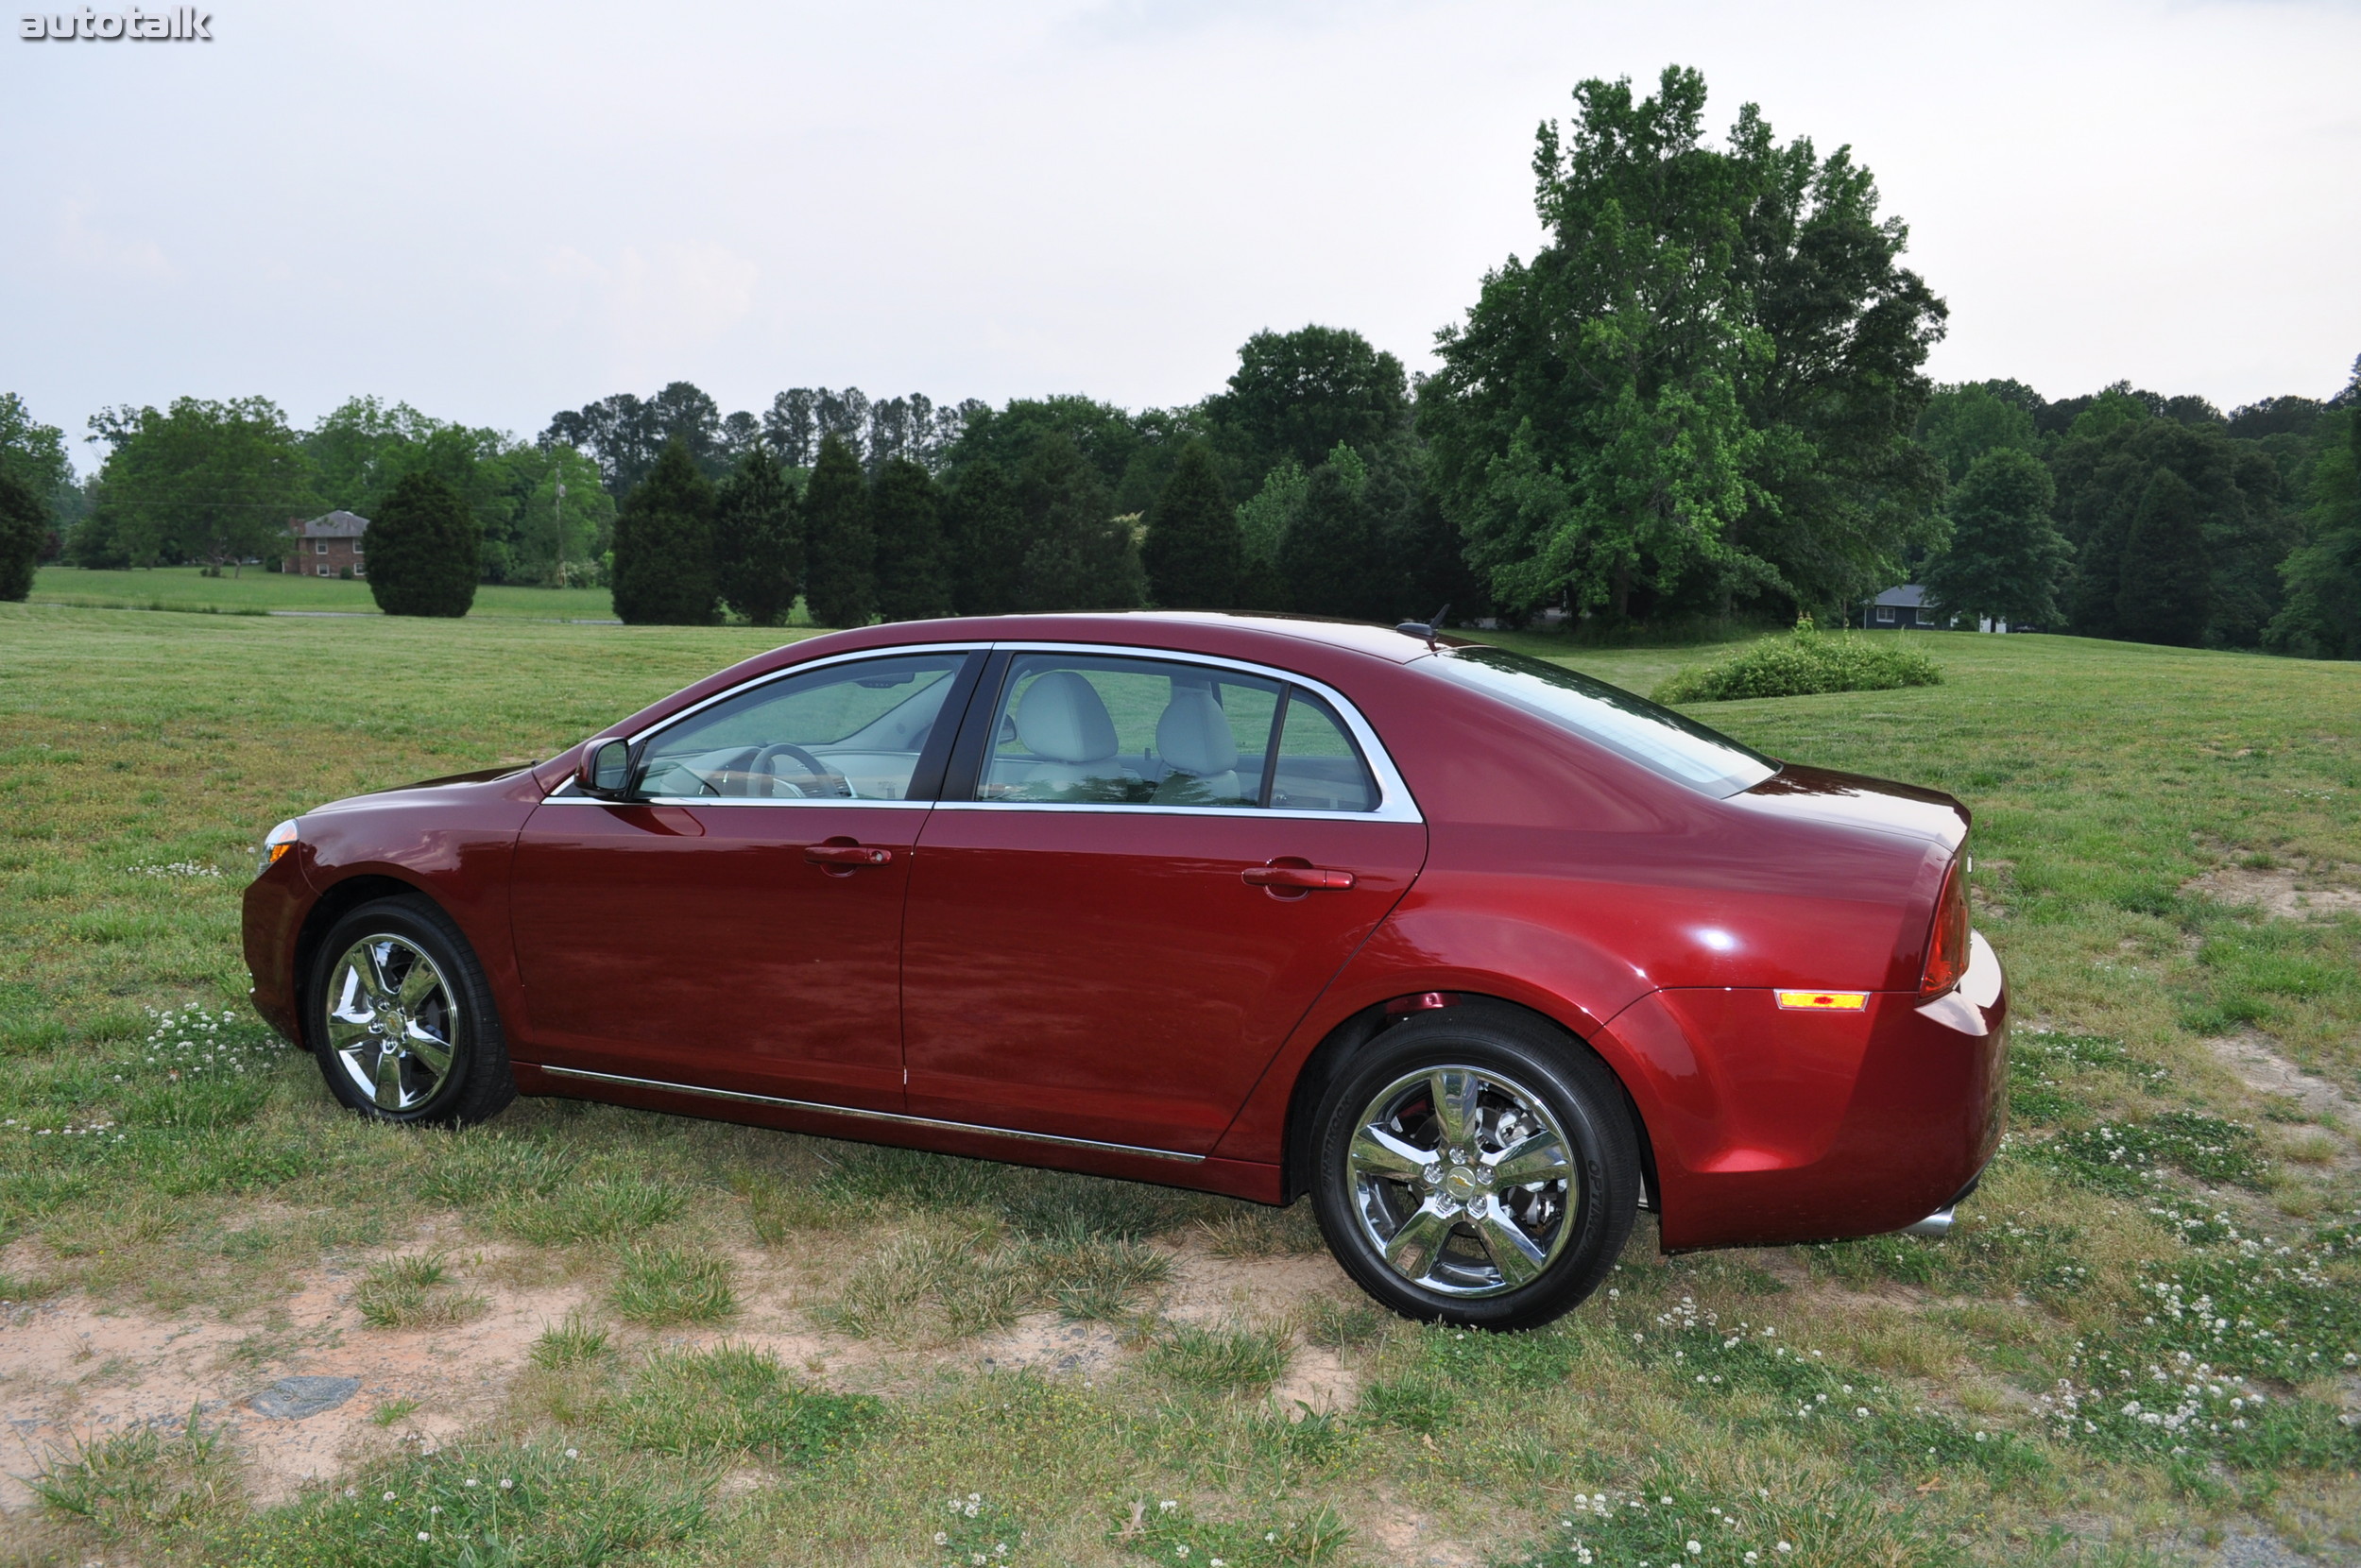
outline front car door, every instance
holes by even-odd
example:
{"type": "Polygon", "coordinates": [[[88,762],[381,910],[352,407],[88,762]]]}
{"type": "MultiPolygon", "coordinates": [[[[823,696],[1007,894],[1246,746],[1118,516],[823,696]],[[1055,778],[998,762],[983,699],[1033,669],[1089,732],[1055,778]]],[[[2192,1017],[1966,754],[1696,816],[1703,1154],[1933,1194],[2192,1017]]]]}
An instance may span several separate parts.
{"type": "Polygon", "coordinates": [[[516,851],[512,909],[532,1047],[554,1068],[886,1111],[903,1106],[899,1006],[900,928],[914,849],[983,655],[949,648],[851,656],[799,667],[709,701],[633,742],[638,799],[615,804],[561,790],[528,819],[516,851]]]}
{"type": "Polygon", "coordinates": [[[1209,1151],[1303,1013],[1406,890],[1424,861],[1426,832],[1413,802],[1366,725],[1336,693],[1288,673],[1185,656],[1040,647],[1005,649],[985,672],[947,784],[919,841],[904,932],[904,1031],[911,1114],[1187,1155],[1209,1151]]]}

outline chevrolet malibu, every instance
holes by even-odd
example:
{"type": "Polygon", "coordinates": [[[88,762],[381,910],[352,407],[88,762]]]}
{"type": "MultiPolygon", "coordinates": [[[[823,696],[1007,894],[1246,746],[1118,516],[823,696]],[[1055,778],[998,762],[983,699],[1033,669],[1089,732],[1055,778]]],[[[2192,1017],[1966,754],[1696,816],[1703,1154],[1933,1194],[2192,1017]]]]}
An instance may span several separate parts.
{"type": "Polygon", "coordinates": [[[518,1094],[566,1097],[1199,1188],[1275,1204],[1308,1195],[1340,1264],[1377,1301],[1409,1317],[1499,1330],[1546,1322],[1595,1290],[1647,1207],[1668,1252],[1942,1228],[1998,1141],[2008,1010],[2000,965],[1967,920],[1964,807],[1931,791],[1777,761],[1676,713],[1551,663],[1407,627],[1203,613],[952,620],[875,626],[800,641],[722,671],[537,765],[449,777],[327,805],[273,829],[243,912],[255,1004],[355,1113],[392,1123],[464,1124],[494,1116],[518,1094]]]}

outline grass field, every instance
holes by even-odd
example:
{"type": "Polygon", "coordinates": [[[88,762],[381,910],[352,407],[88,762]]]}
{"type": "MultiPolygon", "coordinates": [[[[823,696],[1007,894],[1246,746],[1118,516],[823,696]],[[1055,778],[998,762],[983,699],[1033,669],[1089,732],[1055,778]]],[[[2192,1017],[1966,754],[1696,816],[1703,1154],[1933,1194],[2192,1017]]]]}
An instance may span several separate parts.
{"type": "MultiPolygon", "coordinates": [[[[26,1447],[0,1466],[0,1561],[303,1563],[1625,1564],[2279,1563],[2361,1560],[2361,668],[2030,637],[1924,636],[1942,686],[1702,707],[1699,716],[1775,755],[1949,789],[1975,806],[1977,919],[2010,965],[2020,1022],[2008,1145],[1952,1237],[1658,1258],[1644,1221],[1612,1289],[1548,1332],[1472,1338],[1380,1317],[1324,1260],[1306,1213],[563,1102],[526,1102],[477,1132],[399,1135],[357,1123],[244,1011],[236,906],[262,829],[327,797],[541,754],[780,635],[547,624],[484,615],[459,622],[310,620],[0,605],[0,1407],[26,1447]]],[[[1507,639],[1641,691],[1716,649],[1583,651],[1526,636],[1507,639]]]]}
{"type": "MultiPolygon", "coordinates": [[[[65,606],[190,611],[242,615],[294,610],[379,614],[367,581],[273,573],[251,566],[236,576],[205,577],[196,566],[97,571],[53,565],[39,570],[29,603],[65,606]]],[[[469,614],[472,618],[499,617],[554,621],[607,620],[614,616],[607,588],[549,588],[521,586],[481,585],[469,614]]]]}

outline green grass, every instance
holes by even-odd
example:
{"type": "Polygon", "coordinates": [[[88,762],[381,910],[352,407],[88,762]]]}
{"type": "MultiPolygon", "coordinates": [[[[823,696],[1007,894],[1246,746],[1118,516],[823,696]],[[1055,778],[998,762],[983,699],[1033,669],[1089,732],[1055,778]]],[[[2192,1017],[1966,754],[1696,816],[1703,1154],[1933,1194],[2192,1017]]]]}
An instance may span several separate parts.
{"type": "MultiPolygon", "coordinates": [[[[1403,1520],[1479,1563],[1687,1560],[1804,1564],[2127,1562],[2198,1553],[2208,1532],[2266,1533],[2331,1559],[2361,1550],[2361,1438],[2348,1423],[2361,1359],[2361,1189],[2351,1129],[2239,1084],[2202,1040],[2245,1029],[2351,1096],[2361,1092],[2361,919],[2276,920],[2182,890],[2225,863],[2349,886],[2361,861],[2361,668],[2042,638],[1911,633],[1945,671],[1942,686],[1716,703],[1699,716],[1773,755],[1951,790],[1974,807],[1976,920],[2008,962],[2019,1016],[2009,1143],[1952,1236],[1660,1259],[1643,1230],[1603,1295],[1550,1331],[1500,1339],[1402,1323],[1342,1290],[1276,1305],[1220,1270],[1321,1270],[1309,1218],[1185,1193],[558,1101],[523,1101],[487,1129],[398,1133],[355,1121],[245,1011],[236,910],[261,830],[327,798],[556,750],[619,715],[794,633],[541,624],[479,605],[462,622],[117,613],[35,603],[0,617],[0,1300],[233,1326],[225,1363],[260,1384],[329,1353],[288,1315],[299,1292],[344,1279],[366,1322],[350,1339],[419,1332],[492,1285],[559,1292],[505,1402],[433,1456],[394,1446],[402,1418],[436,1414],[435,1389],[370,1389],[395,1426],[299,1501],[258,1508],[213,1415],[46,1455],[40,1513],[9,1519],[28,1560],[303,1562],[961,1562],[1005,1541],[1019,1562],[1391,1562],[1403,1520]],[[1107,1348],[1074,1372],[984,1369],[1014,1324],[1107,1348]],[[1275,1394],[1340,1368],[1359,1399],[1306,1416],[1275,1394]]],[[[1642,691],[1717,649],[1587,647],[1528,633],[1499,639],[1642,691]]],[[[360,592],[366,585],[187,579],[205,593],[360,592]]]]}
{"type": "MultiPolygon", "coordinates": [[[[239,576],[205,577],[196,566],[98,571],[51,565],[37,571],[30,604],[245,615],[282,611],[330,611],[380,614],[366,581],[283,574],[248,567],[239,576]]],[[[479,586],[469,617],[563,621],[613,619],[611,597],[606,588],[555,588],[488,584],[479,586]]]]}

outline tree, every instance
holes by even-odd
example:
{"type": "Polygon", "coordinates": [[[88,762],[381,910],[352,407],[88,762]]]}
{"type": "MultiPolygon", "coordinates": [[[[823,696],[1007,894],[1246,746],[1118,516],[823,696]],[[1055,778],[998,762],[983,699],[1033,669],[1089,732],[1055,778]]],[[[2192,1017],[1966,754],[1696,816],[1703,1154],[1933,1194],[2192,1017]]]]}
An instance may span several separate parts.
{"type": "Polygon", "coordinates": [[[2115,619],[2121,635],[2130,639],[2191,647],[2200,642],[2207,622],[2210,573],[2197,492],[2170,468],[2160,468],[2152,475],[2130,524],[2120,575],[2115,619]]]}
{"type": "Polygon", "coordinates": [[[1394,436],[1409,421],[1410,402],[1404,367],[1396,356],[1377,350],[1358,332],[1310,324],[1292,332],[1259,332],[1240,349],[1240,366],[1207,409],[1211,418],[1238,432],[1249,473],[1258,477],[1281,460],[1292,459],[1307,469],[1319,464],[1340,441],[1369,450],[1394,436]]]}
{"type": "Polygon", "coordinates": [[[1340,442],[1326,460],[1311,471],[1282,539],[1277,565],[1292,608],[1305,613],[1357,619],[1374,619],[1385,613],[1380,604],[1383,581],[1377,539],[1361,498],[1368,472],[1351,447],[1340,442]]]}
{"type": "Polygon", "coordinates": [[[117,548],[130,565],[201,559],[219,567],[279,553],[290,520],[319,509],[312,465],[276,405],[260,397],[218,401],[181,397],[162,413],[152,407],[106,409],[91,419],[92,429],[111,448],[99,473],[98,501],[117,548]]]}
{"type": "Polygon", "coordinates": [[[1235,508],[1229,503],[1210,450],[1202,440],[1186,445],[1149,514],[1141,558],[1153,600],[1162,607],[1211,609],[1237,606],[1243,547],[1235,508]]]}
{"type": "Polygon", "coordinates": [[[1018,589],[1018,608],[1031,611],[1121,609],[1136,607],[1144,596],[1145,582],[1131,520],[1112,516],[1108,488],[1075,442],[1062,434],[1052,434],[1035,447],[1019,476],[1018,492],[1032,543],[1025,555],[1018,589]]]}
{"type": "Polygon", "coordinates": [[[1827,605],[1894,571],[1902,554],[1930,538],[1941,474],[1910,435],[1926,386],[1920,369],[1944,312],[1921,280],[1897,264],[1908,231],[1878,215],[1874,181],[1843,149],[1822,160],[1807,140],[1778,145],[1754,105],[1743,106],[1725,151],[1703,145],[1704,81],[1694,70],[1668,68],[1655,96],[1635,102],[1629,81],[1582,83],[1571,141],[1546,123],[1536,138],[1537,209],[1550,238],[1529,264],[1514,259],[1488,276],[1464,322],[1438,335],[1443,368],[1421,386],[1417,422],[1434,449],[1436,487],[1491,587],[1513,611],[1565,598],[1577,610],[1634,621],[1658,608],[1721,611],[1740,598],[1827,605]]]}
{"type": "Polygon", "coordinates": [[[366,537],[368,585],[375,603],[386,615],[461,617],[469,612],[479,577],[481,531],[461,494],[440,476],[422,470],[409,474],[396,484],[378,507],[366,537]]]}
{"type": "Polygon", "coordinates": [[[37,567],[49,536],[49,508],[42,497],[9,466],[0,464],[0,602],[22,602],[29,595],[37,567]]]}
{"type": "Polygon", "coordinates": [[[1018,608],[1024,560],[1033,541],[1016,488],[1000,464],[988,457],[976,460],[958,472],[944,510],[954,608],[962,615],[1001,615],[1018,608]]]}
{"type": "Polygon", "coordinates": [[[614,526],[612,596],[617,616],[630,624],[710,624],[718,619],[712,529],[716,499],[712,486],[703,477],[683,440],[672,440],[620,507],[614,526]]]}
{"type": "Polygon", "coordinates": [[[647,400],[624,392],[555,416],[539,439],[542,445],[560,443],[590,452],[599,460],[611,494],[625,496],[645,478],[669,444],[679,442],[701,475],[710,480],[727,471],[731,458],[726,450],[725,420],[717,401],[693,383],[676,380],[647,400]]]}
{"type": "Polygon", "coordinates": [[[1271,469],[1254,496],[1235,509],[1242,543],[1239,607],[1277,611],[1289,606],[1291,596],[1279,564],[1285,537],[1309,481],[1306,469],[1290,458],[1271,469]]]}
{"type": "Polygon", "coordinates": [[[712,529],[717,592],[731,607],[757,626],[783,625],[798,591],[803,565],[804,543],[795,490],[778,462],[763,445],[748,446],[718,490],[712,529]]]}
{"type": "Polygon", "coordinates": [[[18,393],[0,393],[0,471],[11,474],[43,503],[45,515],[57,492],[74,485],[74,475],[60,429],[35,420],[18,393]]]}
{"type": "Polygon", "coordinates": [[[2275,650],[2310,656],[2347,659],[2361,658],[2361,411],[2348,405],[2326,414],[2319,422],[2331,436],[2342,433],[2322,453],[2313,475],[2312,541],[2289,555],[2282,568],[2287,587],[2285,605],[2270,623],[2265,643],[2275,650]]]}
{"type": "Polygon", "coordinates": [[[803,496],[807,552],[806,602],[813,622],[822,626],[849,627],[868,624],[876,607],[876,544],[870,521],[866,486],[857,454],[842,435],[832,432],[823,438],[803,496]]]}
{"type": "Polygon", "coordinates": [[[2015,446],[1994,446],[1973,463],[1949,503],[1953,532],[1946,546],[1928,565],[1922,579],[1936,608],[1944,614],[2021,623],[2053,623],[2061,616],[2055,592],[2072,557],[2072,548],[2054,527],[2050,515],[2055,485],[2040,460],[2015,446]]]}
{"type": "Polygon", "coordinates": [[[876,550],[878,611],[885,621],[909,621],[939,618],[952,613],[952,589],[943,529],[941,494],[926,469],[913,458],[897,457],[886,460],[880,468],[870,493],[870,513],[876,550]]]}
{"type": "Polygon", "coordinates": [[[2003,396],[1990,383],[1937,387],[1920,414],[1915,435],[1943,468],[1947,484],[1959,485],[1976,461],[1990,452],[2006,449],[2037,453],[2041,444],[2031,411],[2019,401],[2003,396]]]}

